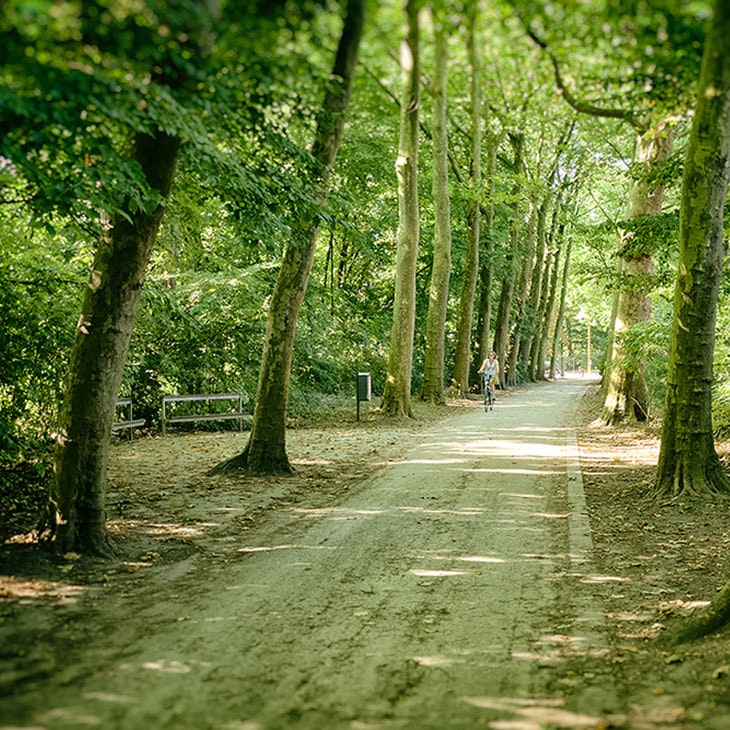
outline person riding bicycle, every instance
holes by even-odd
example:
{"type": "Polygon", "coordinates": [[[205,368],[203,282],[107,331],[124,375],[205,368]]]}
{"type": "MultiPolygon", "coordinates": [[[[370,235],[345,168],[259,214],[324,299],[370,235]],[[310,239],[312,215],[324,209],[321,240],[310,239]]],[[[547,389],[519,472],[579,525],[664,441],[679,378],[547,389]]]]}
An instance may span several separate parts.
{"type": "Polygon", "coordinates": [[[491,385],[493,398],[495,393],[496,387],[498,383],[499,367],[499,362],[494,351],[490,351],[478,371],[478,373],[483,375],[484,382],[491,385]]]}

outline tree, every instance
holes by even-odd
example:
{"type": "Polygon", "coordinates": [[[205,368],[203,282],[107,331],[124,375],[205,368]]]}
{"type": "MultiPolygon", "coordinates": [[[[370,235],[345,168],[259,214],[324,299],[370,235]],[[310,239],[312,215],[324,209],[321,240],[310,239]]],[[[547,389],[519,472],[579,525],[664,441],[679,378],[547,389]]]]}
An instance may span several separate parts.
{"type": "Polygon", "coordinates": [[[402,86],[400,120],[399,145],[396,167],[399,216],[393,320],[386,379],[381,404],[382,411],[391,416],[412,417],[411,398],[411,381],[416,304],[416,270],[419,242],[419,216],[417,174],[420,96],[419,13],[421,4],[420,0],[405,0],[406,34],[401,46],[401,80],[402,86]]]}
{"type": "Polygon", "coordinates": [[[660,453],[656,481],[657,493],[664,496],[699,495],[730,491],[730,481],[723,471],[714,446],[711,397],[717,302],[726,250],[723,238],[723,217],[730,170],[730,51],[726,43],[730,30],[730,1],[716,0],[712,24],[707,37],[700,76],[698,97],[683,174],[680,217],[679,260],[674,299],[674,314],[670,351],[669,370],[660,453]]]}
{"type": "Polygon", "coordinates": [[[451,231],[448,180],[447,84],[448,40],[447,26],[443,10],[436,7],[432,9],[435,38],[435,71],[432,86],[433,187],[434,215],[434,242],[432,274],[429,290],[429,303],[426,327],[426,338],[424,362],[424,377],[419,396],[422,401],[438,404],[445,403],[444,394],[445,326],[447,311],[451,262],[451,231]]]}
{"type": "Polygon", "coordinates": [[[491,337],[492,333],[492,307],[491,298],[494,275],[494,203],[496,176],[496,166],[498,142],[498,137],[490,133],[488,137],[486,156],[486,168],[487,172],[486,187],[486,201],[484,207],[484,219],[482,228],[483,252],[480,256],[479,297],[477,312],[479,352],[479,361],[483,362],[492,347],[491,337]]]}
{"type": "MultiPolygon", "coordinates": [[[[85,295],[69,366],[69,373],[56,440],[55,475],[51,488],[49,511],[50,529],[60,552],[71,550],[102,555],[111,553],[111,546],[106,532],[105,475],[115,405],[139,303],[146,268],[164,212],[164,201],[170,192],[180,146],[180,135],[150,123],[147,131],[133,133],[130,158],[141,170],[147,184],[154,195],[143,205],[129,195],[108,222],[99,243],[85,295]]],[[[188,33],[184,53],[198,59],[204,56],[211,20],[209,14],[196,7],[192,18],[187,15],[178,31],[188,33]]],[[[159,69],[157,82],[173,91],[182,87],[189,77],[183,57],[169,49],[164,68],[159,69]]]]}
{"type": "MultiPolygon", "coordinates": [[[[309,210],[292,223],[292,237],[286,249],[271,300],[250,436],[242,453],[215,467],[211,473],[243,469],[255,474],[288,474],[292,472],[285,446],[286,412],[290,380],[294,338],[298,316],[308,283],[320,230],[319,216],[316,210],[309,210]]],[[[317,176],[316,185],[319,206],[324,204],[333,167],[342,137],[365,19],[365,4],[363,0],[348,0],[340,40],[321,111],[318,117],[311,153],[317,176]]]]}
{"type": "MultiPolygon", "coordinates": [[[[640,241],[633,231],[623,230],[619,247],[620,264],[617,309],[613,324],[612,347],[607,366],[606,380],[607,384],[603,418],[607,424],[616,424],[623,420],[627,411],[631,408],[637,420],[646,420],[649,412],[649,400],[643,366],[627,365],[625,338],[633,325],[650,320],[651,304],[648,293],[654,272],[654,260],[647,241],[640,241]]],[[[648,172],[667,160],[672,152],[674,132],[670,124],[663,122],[655,127],[637,134],[634,163],[648,172]]],[[[648,216],[657,216],[661,213],[666,185],[651,184],[643,177],[632,182],[629,192],[627,208],[627,221],[633,221],[648,216]]]]}
{"type": "Polygon", "coordinates": [[[505,367],[510,331],[511,311],[517,279],[520,268],[519,248],[520,238],[521,200],[522,179],[524,172],[524,135],[520,133],[509,133],[509,140],[513,150],[513,159],[512,166],[513,182],[509,228],[509,250],[506,257],[506,273],[502,284],[495,323],[494,346],[498,359],[502,365],[499,376],[502,387],[506,385],[505,367]]]}
{"type": "MultiPolygon", "coordinates": [[[[619,247],[619,286],[616,302],[616,315],[612,324],[612,351],[608,356],[604,384],[605,392],[604,419],[608,424],[621,422],[630,406],[638,420],[646,420],[649,411],[648,396],[643,369],[640,363],[630,363],[625,352],[625,335],[634,325],[648,321],[651,313],[649,291],[652,285],[653,259],[649,250],[630,231],[623,231],[619,247]]],[[[673,115],[666,110],[674,108],[680,95],[675,88],[654,110],[655,103],[642,89],[634,103],[624,108],[593,104],[577,97],[565,84],[557,57],[543,40],[532,31],[528,30],[530,38],[549,53],[559,93],[570,106],[580,113],[598,117],[618,119],[630,124],[636,134],[633,166],[642,170],[642,175],[631,183],[627,205],[627,220],[632,221],[644,216],[658,215],[661,211],[666,183],[648,183],[649,174],[670,157],[674,140],[673,115]]],[[[643,86],[652,90],[663,85],[646,75],[643,86]]],[[[666,78],[675,80],[674,74],[666,73],[666,78]]]]}
{"type": "Polygon", "coordinates": [[[482,180],[481,164],[482,147],[481,71],[476,29],[476,3],[471,3],[468,12],[468,49],[471,72],[470,97],[470,166],[469,197],[467,203],[466,252],[459,305],[456,346],[453,379],[463,394],[469,391],[469,373],[472,357],[472,329],[474,302],[479,269],[479,259],[481,210],[480,199],[482,180]]]}

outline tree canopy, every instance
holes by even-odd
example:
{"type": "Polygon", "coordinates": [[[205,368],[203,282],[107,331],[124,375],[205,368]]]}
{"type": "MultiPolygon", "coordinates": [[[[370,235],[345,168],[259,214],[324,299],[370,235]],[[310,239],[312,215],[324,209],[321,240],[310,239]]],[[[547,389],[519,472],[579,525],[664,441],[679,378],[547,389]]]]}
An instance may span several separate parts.
{"type": "MultiPolygon", "coordinates": [[[[6,470],[22,462],[43,464],[57,428],[85,289],[100,245],[113,221],[135,222],[137,215],[161,212],[115,397],[131,397],[150,430],[158,428],[163,394],[242,392],[250,412],[255,411],[267,326],[286,253],[305,231],[314,233],[311,269],[291,345],[291,379],[281,418],[292,424],[324,396],[354,397],[355,373],[370,371],[375,395],[387,394],[393,343],[393,312],[401,305],[396,270],[399,234],[415,231],[399,217],[396,168],[401,112],[418,111],[417,199],[412,321],[408,393],[418,393],[425,378],[430,291],[445,234],[442,215],[448,202],[449,255],[437,376],[444,392],[456,377],[462,395],[476,386],[484,349],[498,349],[506,386],[573,369],[607,371],[620,356],[622,373],[643,388],[636,414],[662,415],[678,255],[682,177],[711,7],[706,2],[454,2],[410,3],[421,29],[416,93],[405,94],[399,50],[405,34],[405,2],[370,3],[357,61],[336,160],[318,155],[316,140],[348,3],[329,0],[258,2],[104,2],[15,0],[3,6],[0,76],[0,237],[5,255],[0,265],[0,340],[5,357],[0,365],[0,436],[6,470]],[[134,140],[161,135],[179,142],[169,194],[156,186],[133,148],[134,140]],[[640,291],[645,314],[617,330],[618,299],[640,291]],[[660,203],[653,210],[630,205],[636,189],[660,203]],[[637,154],[671,139],[661,156],[637,154]],[[430,112],[441,97],[445,130],[430,112]]],[[[730,430],[730,337],[723,306],[730,287],[725,271],[719,280],[713,396],[714,427],[719,434],[730,430]]]]}

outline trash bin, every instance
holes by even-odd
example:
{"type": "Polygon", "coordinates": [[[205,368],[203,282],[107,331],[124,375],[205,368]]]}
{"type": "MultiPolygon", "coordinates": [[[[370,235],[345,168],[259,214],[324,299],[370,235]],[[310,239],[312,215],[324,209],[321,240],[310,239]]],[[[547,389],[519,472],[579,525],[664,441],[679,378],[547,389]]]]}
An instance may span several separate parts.
{"type": "Polygon", "coordinates": [[[372,397],[371,392],[371,374],[366,372],[360,372],[357,376],[357,397],[358,401],[370,401],[372,397]]]}

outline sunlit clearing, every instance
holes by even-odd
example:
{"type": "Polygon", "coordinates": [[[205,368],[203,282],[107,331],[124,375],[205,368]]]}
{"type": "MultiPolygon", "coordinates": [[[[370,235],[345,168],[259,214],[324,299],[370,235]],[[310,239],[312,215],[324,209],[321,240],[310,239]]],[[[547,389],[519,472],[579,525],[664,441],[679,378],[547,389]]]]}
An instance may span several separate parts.
{"type": "Polygon", "coordinates": [[[440,570],[431,570],[411,569],[409,572],[414,575],[421,577],[451,577],[469,575],[473,575],[474,573],[470,571],[448,570],[438,571],[440,570]]]}
{"type": "Polygon", "coordinates": [[[581,583],[592,584],[601,584],[621,582],[630,582],[630,579],[628,577],[618,576],[586,576],[581,579],[581,583]]]}
{"type": "Polygon", "coordinates": [[[458,557],[454,559],[464,562],[489,563],[503,563],[507,562],[504,559],[492,557],[480,556],[468,556],[464,557],[458,557]]]}
{"type": "Polygon", "coordinates": [[[148,670],[159,671],[167,673],[180,674],[188,673],[192,671],[188,665],[178,661],[173,661],[161,660],[156,662],[146,662],[142,664],[143,668],[148,670]]]}
{"type": "Polygon", "coordinates": [[[540,457],[547,457],[557,459],[565,458],[565,445],[562,439],[553,443],[547,443],[535,441],[528,442],[496,439],[492,439],[485,442],[470,444],[476,450],[485,452],[497,457],[514,456],[521,456],[528,453],[529,458],[540,457]]]}
{"type": "Polygon", "coordinates": [[[546,476],[564,474],[564,470],[562,471],[542,469],[538,470],[530,469],[523,469],[503,468],[499,469],[493,468],[476,468],[472,469],[467,469],[466,471],[477,473],[515,474],[519,474],[531,476],[546,476]]]}
{"type": "Polygon", "coordinates": [[[527,499],[537,499],[541,500],[546,498],[544,495],[535,494],[527,493],[499,493],[499,496],[510,497],[522,498],[527,499]]]}
{"type": "Polygon", "coordinates": [[[87,589],[82,586],[69,584],[61,582],[38,580],[28,580],[20,579],[14,576],[4,576],[0,577],[0,601],[10,598],[29,599],[55,598],[64,603],[76,603],[81,595],[87,589]]]}
{"type": "Polygon", "coordinates": [[[463,463],[465,459],[455,459],[409,459],[405,462],[400,463],[417,464],[430,464],[437,465],[450,464],[454,464],[463,463]]]}
{"type": "Polygon", "coordinates": [[[577,646],[585,643],[587,638],[579,636],[569,636],[561,634],[555,634],[542,637],[538,640],[538,644],[548,645],[577,646]]]}
{"type": "Polygon", "coordinates": [[[650,612],[619,612],[612,614],[612,617],[620,621],[633,622],[643,622],[652,621],[654,618],[654,613],[650,612]]]}
{"type": "Polygon", "coordinates": [[[386,510],[364,509],[350,509],[339,507],[332,507],[330,508],[293,508],[289,511],[296,513],[303,514],[310,517],[325,517],[330,516],[341,519],[349,515],[366,516],[378,515],[383,514],[386,510]]]}
{"type": "Polygon", "coordinates": [[[83,694],[84,700],[94,700],[114,704],[128,704],[134,702],[133,698],[125,695],[120,695],[107,692],[91,692],[83,694]]]}
{"type": "Polygon", "coordinates": [[[455,557],[440,555],[432,555],[430,559],[443,561],[454,560],[464,562],[487,563],[505,563],[506,561],[502,558],[483,556],[467,556],[455,557]]]}
{"type": "Polygon", "coordinates": [[[559,728],[593,728],[600,727],[602,722],[601,718],[571,712],[562,708],[563,701],[559,699],[529,700],[502,698],[476,697],[464,697],[463,701],[475,707],[492,710],[496,710],[513,713],[516,717],[518,724],[508,721],[496,721],[488,723],[489,727],[495,730],[503,730],[521,728],[528,730],[541,730],[547,726],[559,728]]]}
{"type": "Polygon", "coordinates": [[[450,666],[455,662],[452,658],[437,656],[419,656],[411,658],[415,663],[421,666],[433,668],[436,667],[445,667],[450,666]]]}
{"type": "Polygon", "coordinates": [[[460,516],[476,516],[484,514],[485,509],[481,508],[475,508],[471,509],[467,508],[459,510],[437,509],[429,509],[418,507],[401,507],[399,509],[407,513],[428,514],[448,514],[460,516]]]}
{"type": "Polygon", "coordinates": [[[239,548],[238,551],[244,553],[269,552],[279,550],[299,549],[328,550],[334,550],[338,548],[327,546],[321,546],[313,545],[315,546],[292,544],[283,544],[285,545],[265,546],[254,546],[239,548]]]}
{"type": "Polygon", "coordinates": [[[193,526],[189,526],[171,523],[159,523],[150,525],[147,530],[147,534],[158,535],[168,535],[180,537],[199,537],[204,535],[204,527],[217,527],[220,523],[210,522],[200,522],[193,526]]]}

